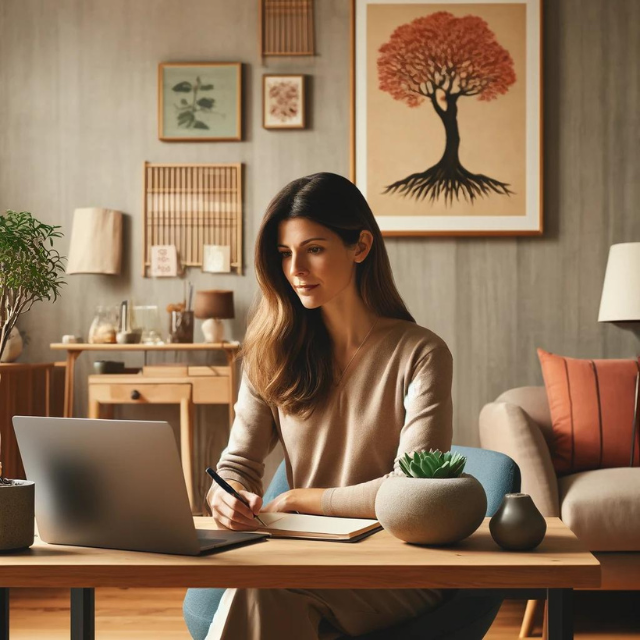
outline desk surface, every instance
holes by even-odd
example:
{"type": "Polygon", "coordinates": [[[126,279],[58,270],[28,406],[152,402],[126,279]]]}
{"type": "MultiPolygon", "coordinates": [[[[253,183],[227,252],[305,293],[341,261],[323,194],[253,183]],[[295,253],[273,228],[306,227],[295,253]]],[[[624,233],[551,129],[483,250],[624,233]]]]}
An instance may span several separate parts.
{"type": "MultiPolygon", "coordinates": [[[[38,540],[29,551],[0,555],[0,584],[16,587],[238,587],[275,588],[596,588],[600,582],[600,564],[559,518],[547,518],[548,528],[545,541],[533,552],[507,552],[500,549],[490,537],[487,517],[477,532],[461,543],[447,548],[425,547],[404,543],[383,530],[357,543],[347,543],[276,539],[201,557],[189,557],[88,548],[48,545],[38,540]]],[[[195,518],[197,528],[214,528],[211,518],[195,518]]]]}
{"type": "Polygon", "coordinates": [[[62,350],[70,352],[95,351],[200,351],[223,350],[237,351],[240,347],[240,342],[223,342],[219,343],[180,343],[158,344],[108,344],[74,343],[69,344],[63,343],[50,343],[50,350],[62,350]]]}

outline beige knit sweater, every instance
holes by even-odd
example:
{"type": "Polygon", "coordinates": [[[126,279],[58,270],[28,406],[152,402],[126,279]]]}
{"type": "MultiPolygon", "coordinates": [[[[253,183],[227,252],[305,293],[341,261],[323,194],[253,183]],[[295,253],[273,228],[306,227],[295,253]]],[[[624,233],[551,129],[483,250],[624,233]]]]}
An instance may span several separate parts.
{"type": "Polygon", "coordinates": [[[249,491],[263,496],[264,460],[280,440],[284,450],[288,483],[291,488],[326,488],[321,501],[324,515],[375,518],[375,494],[388,475],[402,474],[397,460],[406,452],[434,449],[449,450],[452,442],[452,357],[444,341],[431,331],[408,321],[380,317],[375,326],[325,403],[317,408],[307,420],[284,414],[264,402],[245,375],[242,379],[228,446],[222,453],[217,469],[221,477],[239,482],[249,491]]]}

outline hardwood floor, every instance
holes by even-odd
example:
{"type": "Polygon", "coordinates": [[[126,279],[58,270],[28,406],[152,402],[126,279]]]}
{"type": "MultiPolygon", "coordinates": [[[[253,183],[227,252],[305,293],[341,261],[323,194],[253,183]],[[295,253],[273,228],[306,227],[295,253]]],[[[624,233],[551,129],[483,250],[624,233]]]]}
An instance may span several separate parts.
{"type": "MultiPolygon", "coordinates": [[[[96,633],[98,640],[191,640],[182,617],[183,589],[105,589],[96,591],[96,633]]],[[[575,592],[575,640],[640,640],[640,592],[575,592]]],[[[69,640],[69,592],[65,590],[41,589],[11,589],[11,640],[69,640]]],[[[487,636],[487,640],[517,640],[525,604],[521,601],[506,601],[487,636]]],[[[540,638],[541,623],[539,619],[536,630],[540,638]]]]}

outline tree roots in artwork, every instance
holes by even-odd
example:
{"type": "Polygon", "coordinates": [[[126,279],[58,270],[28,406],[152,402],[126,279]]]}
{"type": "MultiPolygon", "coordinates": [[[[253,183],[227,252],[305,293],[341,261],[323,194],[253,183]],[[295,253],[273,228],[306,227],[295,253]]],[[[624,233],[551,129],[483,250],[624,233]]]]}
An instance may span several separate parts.
{"type": "Polygon", "coordinates": [[[480,174],[474,174],[468,171],[459,163],[452,164],[441,161],[424,172],[413,174],[386,187],[383,193],[397,193],[414,198],[418,201],[428,197],[431,202],[435,202],[442,195],[446,203],[452,204],[454,199],[459,200],[461,196],[472,203],[478,197],[489,196],[492,192],[502,195],[510,195],[514,193],[509,189],[507,184],[480,174]]]}

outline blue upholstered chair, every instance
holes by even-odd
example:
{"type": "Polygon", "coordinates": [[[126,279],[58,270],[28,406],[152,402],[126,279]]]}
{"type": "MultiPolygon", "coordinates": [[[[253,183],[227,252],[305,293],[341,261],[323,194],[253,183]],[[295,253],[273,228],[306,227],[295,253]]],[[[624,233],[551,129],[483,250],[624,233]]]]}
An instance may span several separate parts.
{"type": "MultiPolygon", "coordinates": [[[[455,590],[440,607],[396,626],[359,636],[357,640],[391,640],[395,638],[403,640],[478,640],[484,637],[494,620],[502,603],[502,597],[495,595],[475,595],[465,590],[455,590]]],[[[458,446],[451,449],[467,457],[465,471],[476,477],[482,484],[487,495],[487,516],[492,516],[500,505],[505,494],[520,491],[520,470],[513,460],[504,454],[488,450],[458,446]]],[[[188,629],[195,640],[204,640],[225,589],[207,589],[189,589],[184,602],[183,610],[188,629]]],[[[265,504],[289,489],[283,460],[263,498],[265,504]]]]}

